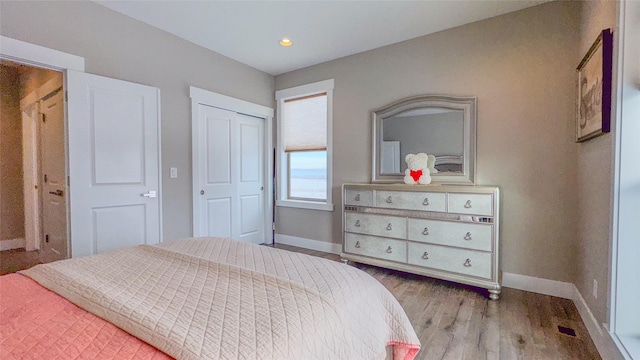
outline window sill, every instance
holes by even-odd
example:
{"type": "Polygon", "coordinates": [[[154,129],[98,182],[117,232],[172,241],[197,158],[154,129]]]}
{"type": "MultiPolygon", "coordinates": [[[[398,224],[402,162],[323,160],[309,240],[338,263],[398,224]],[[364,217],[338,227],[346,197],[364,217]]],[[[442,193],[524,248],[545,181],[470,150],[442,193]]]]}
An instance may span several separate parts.
{"type": "Polygon", "coordinates": [[[298,208],[315,210],[328,211],[334,211],[334,205],[332,204],[313,202],[308,201],[290,200],[276,200],[276,206],[298,208]]]}
{"type": "Polygon", "coordinates": [[[622,348],[619,347],[620,352],[627,356],[630,356],[631,359],[636,359],[640,354],[640,337],[634,336],[634,333],[629,335],[618,335],[619,344],[616,345],[622,345],[622,348]]]}

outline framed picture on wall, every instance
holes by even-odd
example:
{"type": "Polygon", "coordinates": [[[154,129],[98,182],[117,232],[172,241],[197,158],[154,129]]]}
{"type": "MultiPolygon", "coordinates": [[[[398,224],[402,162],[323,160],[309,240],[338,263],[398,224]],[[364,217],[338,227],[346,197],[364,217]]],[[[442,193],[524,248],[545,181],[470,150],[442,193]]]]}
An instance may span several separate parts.
{"type": "Polygon", "coordinates": [[[612,67],[612,34],[611,29],[605,29],[600,34],[577,67],[577,95],[576,142],[582,142],[603,134],[610,132],[611,116],[612,67]]]}

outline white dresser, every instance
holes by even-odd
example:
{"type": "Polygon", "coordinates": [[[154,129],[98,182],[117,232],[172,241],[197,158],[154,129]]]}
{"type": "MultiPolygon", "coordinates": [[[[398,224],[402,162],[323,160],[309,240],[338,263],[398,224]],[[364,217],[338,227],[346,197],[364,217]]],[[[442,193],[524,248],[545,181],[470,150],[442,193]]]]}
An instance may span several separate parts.
{"type": "Polygon", "coordinates": [[[343,261],[349,260],[466,284],[488,289],[490,298],[497,300],[501,291],[499,265],[499,191],[497,187],[482,186],[432,185],[427,186],[396,184],[343,184],[343,251],[341,255],[343,261]]]}

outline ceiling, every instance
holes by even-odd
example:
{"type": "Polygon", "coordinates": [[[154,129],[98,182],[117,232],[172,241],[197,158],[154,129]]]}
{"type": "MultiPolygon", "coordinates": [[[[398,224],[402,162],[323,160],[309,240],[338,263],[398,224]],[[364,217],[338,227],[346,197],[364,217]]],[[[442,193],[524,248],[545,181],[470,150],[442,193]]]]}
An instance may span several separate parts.
{"type": "Polygon", "coordinates": [[[494,0],[388,1],[95,1],[101,5],[146,23],[267,73],[276,75],[458,26],[544,3],[550,0],[494,0]],[[286,36],[293,41],[293,46],[286,48],[279,45],[277,41],[286,36]]]}

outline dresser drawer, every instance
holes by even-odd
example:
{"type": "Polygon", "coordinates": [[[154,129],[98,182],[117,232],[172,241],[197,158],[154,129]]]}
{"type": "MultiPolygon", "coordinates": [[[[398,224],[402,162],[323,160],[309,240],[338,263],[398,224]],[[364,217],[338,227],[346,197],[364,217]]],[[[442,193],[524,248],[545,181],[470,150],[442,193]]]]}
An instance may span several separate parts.
{"type": "Polygon", "coordinates": [[[406,238],[406,217],[401,217],[363,213],[347,212],[345,215],[345,231],[356,233],[366,234],[404,239],[406,238]]]}
{"type": "Polygon", "coordinates": [[[349,253],[362,255],[376,258],[388,260],[405,263],[406,259],[407,244],[406,241],[375,237],[357,234],[345,233],[345,252],[349,253]]]}
{"type": "Polygon", "coordinates": [[[431,245],[415,243],[408,243],[408,263],[411,264],[467,275],[488,279],[492,279],[492,254],[490,253],[431,245]]]}
{"type": "Polygon", "coordinates": [[[353,190],[346,190],[345,193],[344,205],[369,206],[373,206],[373,190],[357,190],[351,189],[353,190]]]}
{"type": "Polygon", "coordinates": [[[445,212],[445,193],[425,192],[418,192],[408,191],[404,192],[394,191],[376,191],[376,206],[382,208],[413,210],[426,211],[441,212],[445,212]]]}
{"type": "Polygon", "coordinates": [[[493,216],[493,196],[490,194],[472,194],[450,193],[448,195],[448,213],[468,214],[475,215],[493,216]]]}
{"type": "Polygon", "coordinates": [[[493,229],[493,225],[485,224],[474,224],[457,222],[408,218],[408,239],[421,242],[446,245],[451,246],[486,251],[492,251],[493,229]]]}

